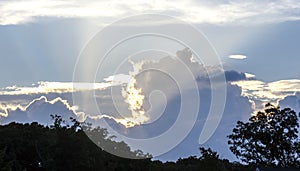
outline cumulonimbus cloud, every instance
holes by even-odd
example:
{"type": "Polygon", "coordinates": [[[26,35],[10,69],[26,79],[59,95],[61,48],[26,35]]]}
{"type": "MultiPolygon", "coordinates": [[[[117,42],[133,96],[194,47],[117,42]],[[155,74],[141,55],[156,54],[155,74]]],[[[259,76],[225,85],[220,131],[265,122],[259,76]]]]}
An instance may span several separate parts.
{"type": "Polygon", "coordinates": [[[65,1],[55,1],[47,0],[35,1],[31,0],[21,1],[13,0],[11,1],[4,1],[0,2],[0,25],[20,24],[24,23],[31,22],[40,17],[71,18],[97,18],[97,21],[103,24],[107,24],[113,20],[119,19],[128,16],[144,13],[156,13],[169,15],[180,18],[186,21],[194,23],[228,24],[236,23],[245,24],[254,23],[277,22],[295,20],[299,20],[300,2],[296,0],[284,1],[285,0],[275,2],[269,1],[240,1],[236,0],[227,2],[215,1],[211,2],[181,1],[151,1],[147,2],[130,0],[125,2],[115,0],[109,1],[94,1],[90,0],[84,1],[75,0],[65,1]],[[103,20],[98,20],[100,16],[103,20]]]}

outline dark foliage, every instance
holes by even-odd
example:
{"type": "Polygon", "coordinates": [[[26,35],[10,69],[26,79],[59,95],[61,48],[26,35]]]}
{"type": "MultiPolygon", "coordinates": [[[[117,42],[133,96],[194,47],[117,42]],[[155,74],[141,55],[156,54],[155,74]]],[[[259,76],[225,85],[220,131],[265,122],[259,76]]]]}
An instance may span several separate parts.
{"type": "Polygon", "coordinates": [[[238,121],[236,126],[233,130],[232,134],[228,136],[229,138],[228,144],[230,145],[230,149],[238,158],[247,163],[253,163],[264,166],[289,167],[300,167],[300,142],[298,136],[298,131],[299,127],[298,118],[296,112],[289,108],[281,109],[270,104],[267,104],[264,111],[257,112],[257,114],[252,116],[247,123],[238,121]]]}
{"type": "Polygon", "coordinates": [[[28,124],[11,123],[0,127],[0,170],[139,170],[143,166],[147,167],[149,163],[150,159],[145,159],[137,160],[121,158],[110,154],[106,152],[93,143],[87,136],[83,130],[84,129],[88,130],[88,133],[96,133],[102,137],[100,141],[108,143],[115,147],[124,149],[123,152],[133,156],[148,157],[148,154],[144,154],[139,151],[132,152],[125,142],[116,142],[111,139],[114,137],[109,137],[106,129],[98,128],[92,128],[87,124],[82,125],[71,117],[72,126],[66,125],[59,115],[52,116],[54,124],[49,127],[46,127],[35,122],[28,124]]]}
{"type": "Polygon", "coordinates": [[[49,127],[41,125],[36,122],[29,124],[11,123],[7,125],[0,126],[0,170],[52,170],[81,170],[130,171],[154,171],[158,170],[171,171],[187,170],[188,171],[198,170],[223,171],[252,171],[254,167],[246,166],[236,163],[230,163],[228,160],[220,159],[218,154],[210,149],[200,148],[201,157],[192,156],[184,159],[180,159],[176,162],[169,162],[163,163],[160,161],[151,161],[149,154],[144,154],[141,150],[131,151],[129,147],[126,143],[113,141],[114,137],[109,135],[106,129],[100,128],[92,128],[90,124],[82,123],[77,122],[74,118],[70,118],[72,125],[68,125],[61,117],[57,115],[52,116],[54,123],[49,127]],[[106,143],[106,147],[120,150],[130,156],[137,158],[145,158],[140,160],[122,158],[113,155],[98,147],[95,143],[106,143]],[[92,137],[98,135],[92,141],[87,137],[92,137]]]}

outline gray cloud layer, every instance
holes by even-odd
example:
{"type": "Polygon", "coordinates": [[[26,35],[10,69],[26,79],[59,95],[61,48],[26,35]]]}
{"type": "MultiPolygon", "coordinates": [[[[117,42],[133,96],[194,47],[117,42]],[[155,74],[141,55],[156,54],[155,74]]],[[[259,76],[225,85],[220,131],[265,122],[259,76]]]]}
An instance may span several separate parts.
{"type": "Polygon", "coordinates": [[[109,1],[99,1],[95,2],[90,0],[86,1],[73,0],[67,1],[49,1],[51,0],[34,1],[30,0],[22,1],[12,0],[14,1],[0,1],[0,25],[19,24],[30,22],[32,22],[40,17],[86,18],[93,19],[101,18],[100,23],[106,24],[114,20],[128,16],[144,13],[159,13],[178,17],[188,22],[197,23],[228,24],[235,23],[244,24],[255,23],[278,22],[293,20],[299,20],[300,3],[296,0],[264,1],[242,1],[238,0],[230,1],[224,1],[200,2],[191,0],[187,1],[152,1],[150,2],[129,0],[125,3],[117,0],[109,1]]]}

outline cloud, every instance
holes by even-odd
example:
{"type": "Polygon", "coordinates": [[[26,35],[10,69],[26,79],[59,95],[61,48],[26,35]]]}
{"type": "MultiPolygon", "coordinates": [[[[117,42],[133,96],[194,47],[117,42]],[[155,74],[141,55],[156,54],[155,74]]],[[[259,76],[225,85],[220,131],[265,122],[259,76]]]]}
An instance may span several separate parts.
{"type": "Polygon", "coordinates": [[[45,125],[49,125],[53,122],[51,119],[50,115],[61,115],[64,120],[68,121],[70,117],[76,118],[79,122],[87,121],[91,123],[95,123],[95,126],[101,126],[95,121],[105,118],[113,120],[119,124],[118,120],[112,116],[97,113],[91,115],[84,112],[77,106],[72,106],[68,100],[65,100],[60,97],[57,97],[51,100],[50,100],[45,96],[40,96],[39,98],[35,98],[24,106],[20,105],[5,105],[5,109],[3,106],[0,106],[0,112],[5,111],[2,113],[0,113],[0,124],[7,124],[11,122],[27,123],[34,122],[38,122],[45,125]]]}
{"type": "Polygon", "coordinates": [[[97,89],[104,89],[110,86],[111,86],[111,84],[107,82],[108,83],[83,83],[63,82],[38,82],[38,83],[31,86],[24,87],[14,86],[7,87],[1,90],[0,93],[2,95],[21,95],[28,94],[55,93],[63,93],[81,91],[97,89]]]}
{"type": "Polygon", "coordinates": [[[282,108],[288,107],[294,109],[292,110],[296,110],[296,112],[299,112],[300,110],[300,92],[298,92],[294,95],[291,95],[286,97],[283,99],[279,101],[279,104],[281,107],[282,108]]]}
{"type": "Polygon", "coordinates": [[[14,1],[0,1],[0,25],[20,24],[32,22],[38,18],[43,17],[68,18],[80,18],[99,19],[101,16],[101,20],[97,20],[103,24],[107,24],[114,20],[133,15],[147,13],[156,13],[169,15],[177,17],[189,22],[196,23],[227,24],[237,23],[242,24],[273,22],[278,22],[294,20],[299,20],[300,3],[296,0],[291,0],[287,1],[283,0],[277,1],[238,1],[240,0],[227,1],[199,2],[191,0],[187,1],[181,1],[177,0],[171,2],[166,0],[157,2],[155,1],[140,1],[130,0],[125,2],[116,0],[108,1],[98,1],[96,2],[91,0],[83,1],[76,0],[64,1],[54,1],[48,0],[34,1],[30,0],[22,1],[12,0],[14,1]]]}
{"type": "MultiPolygon", "coordinates": [[[[75,113],[79,113],[83,112],[90,113],[91,116],[98,115],[104,115],[105,113],[109,113],[113,116],[119,116],[116,115],[117,111],[113,104],[112,97],[109,96],[111,91],[111,87],[121,87],[125,84],[130,81],[130,75],[121,74],[119,75],[115,75],[104,79],[104,82],[96,83],[84,83],[62,82],[39,82],[30,86],[16,86],[16,85],[3,88],[0,91],[0,116],[8,117],[10,111],[20,110],[21,111],[26,111],[27,107],[33,102],[37,100],[46,99],[46,102],[53,103],[59,101],[65,102],[67,107],[75,113]],[[77,100],[76,98],[79,94],[85,96],[85,98],[77,100]],[[98,105],[102,109],[102,114],[97,108],[98,105]],[[76,99],[75,103],[80,105],[73,105],[74,101],[74,97],[76,99]],[[94,105],[96,102],[97,106],[94,105]]],[[[119,101],[119,106],[123,108],[127,108],[125,103],[121,101],[123,101],[121,92],[119,96],[115,96],[114,98],[119,101]]]]}
{"type": "Polygon", "coordinates": [[[232,70],[230,71],[225,71],[225,77],[227,81],[233,81],[246,80],[247,77],[246,77],[245,73],[239,72],[232,70]]]}
{"type": "Polygon", "coordinates": [[[0,95],[21,95],[38,94],[59,93],[69,93],[83,91],[98,90],[102,90],[107,88],[113,86],[121,85],[129,82],[131,78],[129,75],[121,74],[117,75],[115,75],[104,78],[104,82],[98,83],[90,83],[68,82],[38,82],[37,84],[33,84],[30,86],[15,86],[17,85],[7,87],[0,90],[0,95]]]}
{"type": "Polygon", "coordinates": [[[248,73],[244,73],[247,79],[251,80],[252,78],[252,80],[255,79],[256,76],[253,74],[248,73]]]}
{"type": "Polygon", "coordinates": [[[247,58],[247,56],[243,55],[230,55],[229,58],[233,59],[237,59],[242,60],[247,58]]]}
{"type": "MultiPolygon", "coordinates": [[[[221,140],[225,142],[222,144],[222,148],[226,148],[226,136],[232,129],[237,120],[241,120],[249,117],[252,111],[251,104],[247,97],[241,97],[241,88],[227,83],[227,82],[247,79],[245,74],[237,71],[225,71],[226,80],[222,80],[220,76],[224,72],[220,66],[205,66],[193,60],[193,53],[188,49],[176,52],[176,56],[169,56],[163,57],[158,60],[151,60],[136,62],[133,64],[139,68],[134,76],[137,88],[140,88],[144,99],[143,107],[145,114],[149,119],[146,123],[125,129],[119,126],[114,127],[115,131],[133,138],[143,139],[157,136],[165,132],[170,129],[178,118],[182,117],[175,127],[182,128],[179,132],[186,127],[191,126],[193,130],[193,137],[188,138],[191,144],[185,143],[185,150],[190,146],[189,151],[195,153],[198,146],[200,131],[205,129],[204,124],[209,122],[218,125],[218,116],[211,117],[210,112],[210,108],[214,108],[216,104],[220,105],[220,103],[215,103],[212,99],[212,84],[215,80],[219,86],[215,87],[217,90],[222,83],[230,92],[228,95],[225,107],[226,113],[226,117],[221,123],[219,132],[216,136],[218,140],[211,140],[210,143],[219,144],[221,140]],[[196,119],[194,120],[188,116],[195,112],[196,107],[196,119]],[[194,98],[195,93],[200,95],[200,101],[194,98]],[[210,80],[209,75],[217,79],[210,80]],[[244,112],[240,111],[242,107],[244,112]],[[191,86],[195,83],[195,87],[191,86]]],[[[180,156],[184,153],[180,146],[170,153],[173,159],[180,156]]],[[[140,144],[131,144],[137,146],[140,144]]],[[[178,132],[177,137],[180,136],[178,132]]],[[[213,129],[211,126],[208,127],[213,129]]]]}
{"type": "Polygon", "coordinates": [[[294,95],[298,92],[300,92],[300,80],[296,79],[293,79],[289,80],[281,80],[273,82],[265,82],[258,80],[244,80],[233,82],[230,84],[236,85],[242,88],[242,95],[249,98],[254,103],[255,103],[257,109],[261,109],[263,104],[268,102],[278,104],[280,100],[282,100],[288,96],[290,96],[294,95]]]}
{"type": "Polygon", "coordinates": [[[6,116],[2,117],[0,116],[1,120],[1,124],[6,124],[12,122],[19,122],[23,123],[28,122],[32,122],[36,121],[40,123],[46,125],[48,125],[53,122],[51,120],[50,115],[54,115],[56,114],[60,115],[66,120],[67,120],[71,117],[76,118],[80,121],[84,120],[86,116],[83,112],[78,112],[76,106],[70,106],[70,105],[67,101],[62,99],[58,97],[52,100],[48,100],[45,96],[41,96],[40,98],[35,99],[32,101],[27,105],[23,107],[19,105],[15,108],[10,108],[6,109],[6,116]]]}

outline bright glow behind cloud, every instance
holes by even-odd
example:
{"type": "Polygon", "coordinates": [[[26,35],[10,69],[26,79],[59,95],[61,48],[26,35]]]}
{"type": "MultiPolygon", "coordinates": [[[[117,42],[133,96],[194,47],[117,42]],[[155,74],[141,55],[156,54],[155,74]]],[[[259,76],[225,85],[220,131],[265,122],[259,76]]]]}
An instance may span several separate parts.
{"type": "Polygon", "coordinates": [[[54,104],[58,102],[61,102],[67,109],[71,111],[77,116],[80,121],[83,121],[85,117],[85,114],[82,112],[77,111],[78,109],[78,107],[76,106],[72,106],[66,101],[68,100],[63,100],[62,98],[58,97],[52,100],[48,100],[45,96],[42,96],[38,98],[33,100],[25,106],[19,105],[8,105],[0,104],[0,119],[1,117],[2,116],[7,117],[9,112],[10,111],[14,111],[18,109],[22,111],[26,111],[28,107],[29,107],[34,103],[38,101],[44,101],[45,103],[54,104]]]}
{"type": "Polygon", "coordinates": [[[258,102],[256,103],[255,103],[258,110],[261,102],[266,103],[270,102],[271,103],[278,103],[280,99],[281,100],[288,96],[293,95],[295,95],[295,93],[300,92],[300,80],[296,79],[291,79],[293,80],[283,80],[267,83],[262,81],[256,80],[246,80],[233,82],[230,84],[237,85],[242,88],[242,96],[248,97],[253,102],[258,102]]]}
{"type": "Polygon", "coordinates": [[[128,117],[123,119],[116,120],[121,123],[127,127],[131,127],[133,126],[142,124],[149,120],[149,119],[146,115],[145,117],[145,112],[143,108],[144,97],[145,97],[142,93],[141,89],[136,88],[136,81],[137,80],[133,79],[132,80],[127,86],[126,91],[124,88],[122,92],[122,93],[125,99],[125,102],[129,104],[129,109],[132,113],[132,117],[128,117]]]}
{"type": "Polygon", "coordinates": [[[296,0],[291,0],[287,1],[283,0],[274,2],[270,1],[255,1],[249,2],[236,0],[228,2],[198,2],[190,0],[188,1],[165,1],[139,1],[131,0],[124,2],[115,0],[109,1],[94,1],[90,0],[84,1],[75,0],[65,1],[54,1],[48,0],[34,1],[30,0],[24,1],[8,1],[0,2],[0,25],[20,24],[30,22],[34,20],[38,17],[48,17],[81,18],[97,18],[102,17],[103,20],[98,21],[103,24],[108,24],[107,21],[111,22],[113,20],[119,19],[128,16],[146,13],[156,13],[165,14],[177,17],[189,22],[196,23],[210,23],[214,24],[241,23],[241,24],[252,23],[278,22],[292,20],[299,20],[300,2],[296,0]]]}

